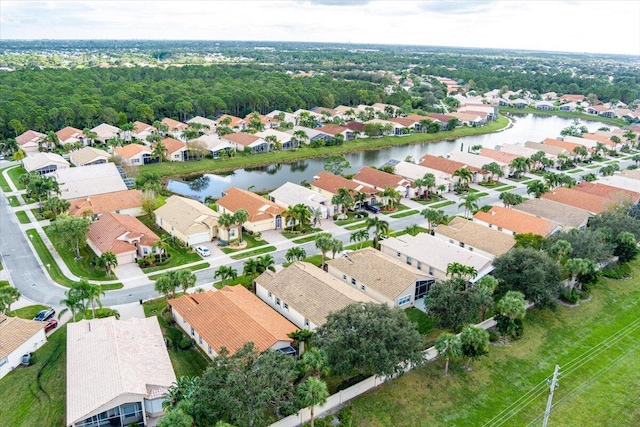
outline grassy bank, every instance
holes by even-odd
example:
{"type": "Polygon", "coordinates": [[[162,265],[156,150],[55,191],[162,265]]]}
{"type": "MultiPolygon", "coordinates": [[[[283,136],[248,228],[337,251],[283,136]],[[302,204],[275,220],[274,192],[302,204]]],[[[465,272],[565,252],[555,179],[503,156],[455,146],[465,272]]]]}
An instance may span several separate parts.
{"type": "Polygon", "coordinates": [[[491,346],[489,357],[473,362],[471,373],[460,370],[461,361],[453,362],[449,378],[442,377],[444,361],[437,360],[352,401],[358,426],[468,426],[491,425],[518,426],[539,425],[548,395],[548,387],[544,380],[551,375],[556,364],[561,366],[560,388],[555,391],[551,425],[579,426],[640,425],[637,385],[640,377],[640,261],[634,264],[635,279],[624,281],[603,280],[593,293],[593,299],[575,308],[560,307],[557,311],[532,310],[525,319],[524,338],[508,346],[491,346]]]}
{"type": "Polygon", "coordinates": [[[357,139],[352,141],[348,141],[339,146],[320,147],[316,148],[305,146],[296,150],[284,151],[276,151],[254,155],[238,152],[233,158],[205,159],[200,161],[180,162],[165,162],[140,166],[140,172],[148,171],[155,172],[162,176],[178,176],[186,174],[210,173],[230,171],[240,168],[247,168],[287,162],[292,162],[312,158],[370,150],[376,150],[381,148],[446,140],[467,136],[491,133],[505,128],[508,124],[508,120],[504,117],[500,117],[495,121],[490,123],[483,127],[472,128],[464,127],[453,130],[430,134],[426,133],[417,133],[404,136],[393,136],[378,138],[357,139]]]}
{"type": "Polygon", "coordinates": [[[538,110],[534,108],[527,108],[521,109],[517,108],[499,107],[500,113],[527,114],[546,115],[562,117],[601,122],[618,126],[626,126],[630,124],[624,120],[591,115],[585,113],[554,110],[552,111],[538,110]]]}
{"type": "Polygon", "coordinates": [[[94,251],[87,245],[80,248],[80,259],[75,259],[75,251],[67,248],[63,248],[60,243],[58,238],[50,232],[48,227],[43,227],[44,231],[52,243],[54,247],[69,269],[74,275],[81,278],[85,278],[89,280],[114,280],[116,277],[107,277],[106,270],[98,269],[91,265],[91,262],[97,257],[94,251]]]}

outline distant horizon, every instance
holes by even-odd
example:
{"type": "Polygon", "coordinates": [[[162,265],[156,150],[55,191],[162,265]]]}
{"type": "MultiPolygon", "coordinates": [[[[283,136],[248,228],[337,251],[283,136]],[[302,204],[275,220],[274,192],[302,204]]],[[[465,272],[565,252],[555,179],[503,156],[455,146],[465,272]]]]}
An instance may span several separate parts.
{"type": "Polygon", "coordinates": [[[453,1],[322,0],[236,1],[128,1],[78,0],[56,1],[24,1],[2,0],[0,4],[0,40],[29,41],[59,40],[240,41],[365,44],[396,46],[435,46],[476,49],[521,50],[525,51],[640,56],[640,27],[636,19],[640,14],[640,2],[620,1],[503,1],[495,0],[453,1]],[[608,37],[591,37],[591,33],[615,28],[615,43],[608,37]]]}

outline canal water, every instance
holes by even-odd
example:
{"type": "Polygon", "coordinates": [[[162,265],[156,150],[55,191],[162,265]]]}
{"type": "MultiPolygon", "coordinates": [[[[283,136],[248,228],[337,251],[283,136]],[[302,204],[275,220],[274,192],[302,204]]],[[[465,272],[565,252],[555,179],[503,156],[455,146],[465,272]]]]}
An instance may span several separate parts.
{"type": "MultiPolygon", "coordinates": [[[[552,138],[560,135],[560,131],[573,123],[573,119],[551,116],[527,114],[515,117],[515,121],[512,127],[500,132],[475,136],[463,137],[450,141],[444,141],[384,148],[378,150],[353,153],[345,155],[351,166],[344,174],[356,173],[361,167],[373,165],[379,167],[391,159],[402,160],[410,156],[417,160],[425,154],[445,155],[455,150],[467,149],[476,144],[491,148],[504,143],[523,143],[527,141],[541,141],[546,138],[552,138]]],[[[311,182],[316,174],[322,170],[326,159],[317,158],[288,163],[284,163],[248,169],[238,169],[231,173],[222,175],[208,174],[189,183],[171,179],[166,186],[172,192],[201,200],[208,196],[219,198],[222,192],[231,187],[261,191],[275,189],[288,181],[299,184],[304,181],[311,182]]],[[[600,122],[582,121],[579,125],[585,125],[591,133],[604,126],[612,127],[600,122]]]]}

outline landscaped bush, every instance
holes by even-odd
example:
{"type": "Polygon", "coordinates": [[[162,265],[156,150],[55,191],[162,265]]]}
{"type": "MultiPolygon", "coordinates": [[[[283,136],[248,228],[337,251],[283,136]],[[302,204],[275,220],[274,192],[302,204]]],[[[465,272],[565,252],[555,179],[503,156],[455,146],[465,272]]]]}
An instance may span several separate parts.
{"type": "MultiPolygon", "coordinates": [[[[333,415],[329,415],[329,416],[322,418],[318,418],[314,419],[314,426],[317,427],[332,427],[333,425],[334,416],[333,415]]],[[[304,423],[303,427],[308,427],[312,424],[308,423],[304,423]]]]}
{"type": "Polygon", "coordinates": [[[153,263],[148,262],[146,258],[138,259],[137,261],[138,265],[142,268],[146,268],[156,266],[160,266],[168,264],[170,260],[171,256],[171,254],[167,252],[167,253],[163,254],[162,257],[162,262],[159,261],[160,258],[159,255],[152,255],[155,260],[153,263]]]}
{"type": "Polygon", "coordinates": [[[490,342],[496,342],[500,339],[500,335],[497,331],[492,329],[493,330],[489,330],[489,338],[490,342]]]}
{"type": "Polygon", "coordinates": [[[625,279],[631,277],[632,273],[631,267],[625,263],[621,264],[615,263],[617,264],[610,264],[604,269],[602,271],[603,276],[607,277],[607,278],[619,280],[620,279],[625,279]]]}
{"type": "Polygon", "coordinates": [[[570,304],[575,304],[579,301],[580,297],[580,292],[579,290],[574,288],[570,290],[566,288],[563,288],[560,294],[560,298],[564,301],[570,304]]]}
{"type": "Polygon", "coordinates": [[[349,405],[344,407],[337,413],[337,416],[340,422],[340,425],[344,427],[351,427],[354,423],[354,419],[353,408],[349,405]]]}
{"type": "Polygon", "coordinates": [[[367,218],[369,215],[369,213],[364,211],[358,211],[353,214],[354,217],[359,219],[363,218],[367,218]]]}
{"type": "Polygon", "coordinates": [[[188,338],[184,336],[183,336],[181,340],[179,341],[178,346],[180,349],[185,350],[189,349],[192,345],[192,341],[188,338]]]}

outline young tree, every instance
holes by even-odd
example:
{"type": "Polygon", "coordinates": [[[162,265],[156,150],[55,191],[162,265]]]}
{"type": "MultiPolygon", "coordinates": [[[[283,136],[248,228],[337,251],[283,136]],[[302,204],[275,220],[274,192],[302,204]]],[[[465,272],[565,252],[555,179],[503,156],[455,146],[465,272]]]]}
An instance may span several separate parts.
{"type": "Polygon", "coordinates": [[[507,192],[502,192],[499,197],[499,198],[503,203],[506,208],[510,208],[511,207],[519,204],[523,202],[524,201],[523,197],[518,194],[505,191],[507,192]]]}
{"type": "Polygon", "coordinates": [[[243,224],[247,221],[249,217],[249,213],[244,209],[238,209],[234,214],[233,216],[235,224],[238,225],[239,229],[239,241],[242,242],[243,240],[242,234],[243,228],[243,224]]]}
{"type": "Polygon", "coordinates": [[[157,159],[158,159],[160,163],[164,160],[166,159],[167,149],[165,145],[160,141],[159,141],[153,146],[152,151],[152,158],[157,159]]]}
{"type": "Polygon", "coordinates": [[[328,157],[324,165],[324,170],[335,175],[341,176],[345,169],[349,169],[351,166],[350,162],[346,160],[345,156],[339,155],[333,155],[328,157]]]}
{"type": "Polygon", "coordinates": [[[85,309],[85,306],[82,301],[77,289],[71,288],[64,292],[65,298],[60,300],[59,304],[65,307],[58,314],[58,320],[67,312],[71,312],[72,316],[72,321],[75,322],[76,316],[77,313],[85,309]]]}
{"type": "Polygon", "coordinates": [[[331,237],[327,235],[320,235],[315,241],[315,245],[317,249],[321,251],[322,257],[321,267],[325,265],[325,259],[327,252],[331,251],[333,243],[331,237]]]}
{"type": "Polygon", "coordinates": [[[275,272],[275,261],[272,255],[268,254],[257,256],[256,260],[258,273],[261,274],[268,270],[269,271],[275,272]]]}
{"type": "Polygon", "coordinates": [[[290,248],[285,255],[285,259],[290,263],[297,261],[303,260],[306,256],[306,251],[301,247],[298,246],[290,248]]]}
{"type": "Polygon", "coordinates": [[[249,258],[243,265],[243,274],[247,276],[249,276],[253,279],[258,276],[262,272],[259,272],[259,267],[258,262],[253,258],[249,258]]]}
{"type": "Polygon", "coordinates": [[[300,403],[306,407],[310,407],[310,423],[311,427],[314,427],[314,413],[315,405],[324,405],[326,402],[329,395],[326,383],[321,379],[314,377],[309,377],[298,386],[297,395],[300,403]]]}
{"type": "Polygon", "coordinates": [[[524,157],[518,157],[513,159],[509,166],[513,169],[513,177],[518,179],[529,169],[530,160],[524,157]]]}
{"type": "Polygon", "coordinates": [[[477,293],[478,298],[480,303],[480,309],[479,320],[484,322],[486,311],[492,307],[494,302],[493,297],[494,293],[498,286],[498,282],[496,278],[489,275],[485,275],[473,284],[473,288],[477,293]]]}
{"type": "Polygon", "coordinates": [[[163,258],[163,254],[168,253],[171,246],[170,242],[172,241],[172,237],[168,235],[162,235],[159,240],[158,240],[152,245],[152,249],[158,249],[159,262],[162,263],[163,258]]]}
{"type": "Polygon", "coordinates": [[[469,214],[479,209],[478,200],[481,198],[475,193],[469,193],[462,197],[461,198],[462,202],[460,203],[458,207],[464,207],[465,211],[464,216],[468,218],[469,214]]]}
{"type": "Polygon", "coordinates": [[[379,249],[379,240],[383,237],[388,235],[390,231],[389,223],[388,222],[377,217],[368,217],[365,222],[366,229],[368,230],[372,228],[374,229],[373,246],[375,249],[379,249]]]}
{"type": "Polygon", "coordinates": [[[65,214],[58,217],[56,221],[52,222],[49,228],[50,233],[53,235],[63,248],[75,250],[76,258],[80,259],[80,248],[85,247],[90,224],[88,220],[84,218],[76,218],[65,214]]]}
{"type": "Polygon", "coordinates": [[[445,358],[445,365],[444,376],[448,376],[448,371],[450,359],[460,357],[462,354],[462,344],[459,336],[454,334],[445,332],[439,336],[435,343],[435,347],[437,351],[439,356],[445,358]]]}
{"type": "Polygon", "coordinates": [[[237,278],[237,272],[235,268],[228,266],[222,265],[215,271],[214,276],[214,280],[220,278],[223,286],[227,283],[225,282],[230,279],[233,280],[237,278]]]}
{"type": "Polygon", "coordinates": [[[104,291],[100,285],[96,285],[87,283],[87,289],[86,293],[88,300],[89,304],[91,304],[92,310],[92,319],[96,317],[95,313],[96,307],[96,303],[101,309],[102,307],[101,297],[106,295],[104,291]]]}
{"type": "Polygon", "coordinates": [[[369,239],[369,233],[367,229],[361,229],[356,231],[355,231],[351,234],[350,238],[350,242],[356,242],[358,245],[358,249],[362,248],[363,241],[364,242],[369,239]]]}
{"type": "Polygon", "coordinates": [[[408,320],[404,312],[390,307],[385,304],[366,303],[366,304],[355,303],[329,315],[326,323],[318,329],[315,341],[318,347],[324,350],[327,354],[332,371],[339,376],[357,370],[360,374],[393,375],[402,373],[405,367],[422,363],[422,337],[416,328],[415,324],[408,320]]]}
{"type": "Polygon", "coordinates": [[[170,294],[172,295],[172,298],[175,298],[175,291],[177,287],[177,283],[173,279],[167,272],[158,278],[155,282],[154,288],[157,292],[162,293],[165,297],[165,299],[168,299],[170,294]]]}
{"type": "Polygon", "coordinates": [[[433,234],[434,228],[438,225],[445,223],[448,219],[447,216],[443,210],[438,210],[430,208],[424,208],[420,213],[427,221],[427,225],[430,234],[433,234]]]}
{"type": "Polygon", "coordinates": [[[482,171],[490,173],[489,182],[493,181],[494,177],[495,177],[499,178],[497,180],[498,182],[500,177],[504,176],[504,173],[501,168],[499,164],[495,162],[491,162],[491,163],[483,165],[481,169],[482,171]]]}
{"type": "Polygon", "coordinates": [[[107,271],[107,275],[110,276],[113,271],[114,268],[118,266],[118,262],[117,257],[113,252],[108,251],[108,252],[103,253],[100,257],[101,262],[107,271]]]}
{"type": "Polygon", "coordinates": [[[496,305],[497,316],[496,314],[497,327],[504,338],[506,335],[513,334],[514,332],[525,316],[526,312],[526,304],[524,296],[521,292],[513,291],[508,291],[498,302],[496,305]]]}
{"type": "Polygon", "coordinates": [[[475,326],[467,325],[462,331],[460,335],[462,355],[467,358],[467,362],[465,364],[465,369],[469,370],[469,365],[472,360],[478,360],[480,357],[488,355],[489,350],[489,333],[483,329],[475,326]]]}
{"type": "Polygon", "coordinates": [[[543,194],[549,191],[549,189],[548,185],[543,182],[539,180],[537,180],[527,184],[527,193],[531,195],[534,195],[535,198],[540,198],[542,194],[543,194]]]}
{"type": "Polygon", "coordinates": [[[7,315],[11,314],[11,305],[16,302],[17,302],[21,295],[17,288],[10,286],[6,281],[5,284],[0,283],[0,313],[3,313],[7,315]]]}
{"type": "Polygon", "coordinates": [[[247,344],[231,356],[225,349],[213,359],[201,379],[198,388],[193,394],[193,415],[197,425],[214,425],[216,421],[222,421],[239,426],[264,426],[268,424],[271,416],[277,409],[290,401],[294,393],[293,382],[296,377],[295,359],[274,351],[267,351],[261,354],[255,349],[252,343],[247,344]]]}
{"type": "Polygon", "coordinates": [[[196,277],[194,273],[185,269],[180,270],[174,270],[169,272],[172,276],[177,284],[182,290],[185,295],[187,294],[187,290],[195,285],[196,281],[196,277]]]}
{"type": "Polygon", "coordinates": [[[331,245],[332,259],[336,259],[335,258],[336,255],[344,250],[344,246],[341,240],[340,240],[336,238],[332,238],[331,241],[331,245]]]}

